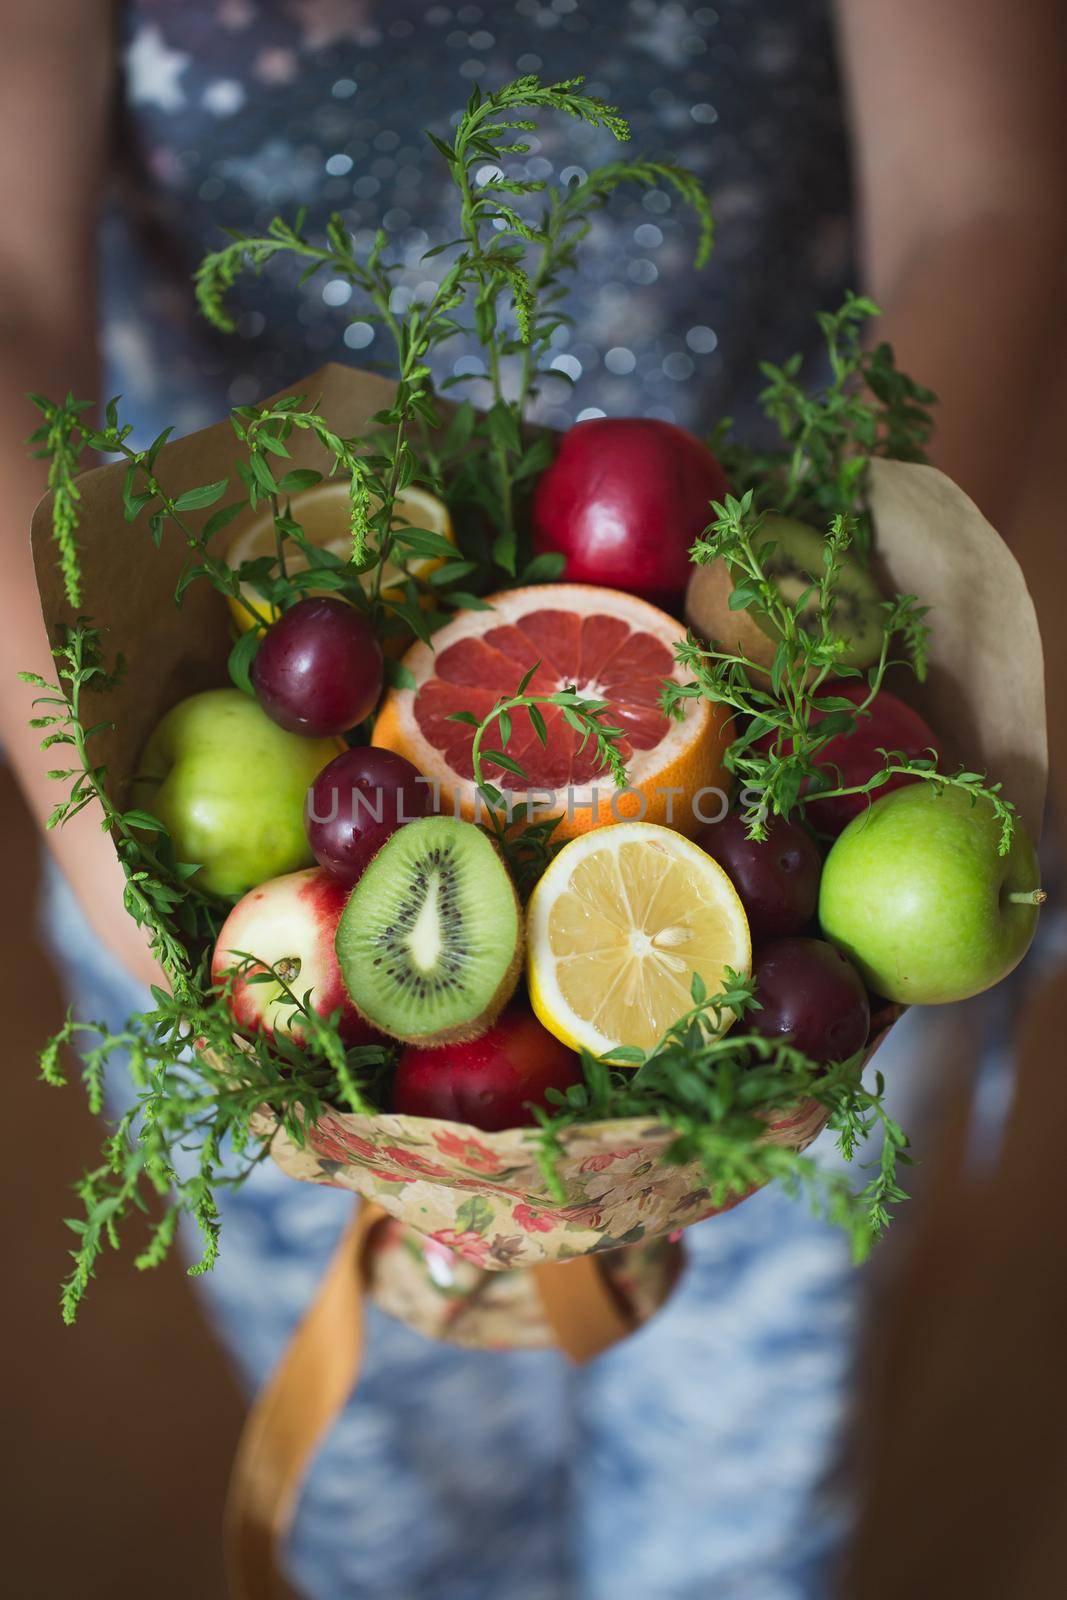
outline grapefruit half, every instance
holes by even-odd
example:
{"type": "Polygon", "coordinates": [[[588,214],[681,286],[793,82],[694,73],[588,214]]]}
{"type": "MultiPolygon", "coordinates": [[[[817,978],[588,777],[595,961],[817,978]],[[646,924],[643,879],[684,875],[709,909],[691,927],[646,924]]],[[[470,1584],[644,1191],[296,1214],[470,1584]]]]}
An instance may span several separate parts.
{"type": "Polygon", "coordinates": [[[482,775],[508,795],[514,805],[529,804],[528,820],[551,815],[561,818],[554,837],[564,839],[631,818],[663,824],[689,835],[718,815],[719,791],[729,790],[722,759],[731,738],[728,711],[701,698],[688,699],[680,722],[664,716],[659,704],[664,679],[686,680],[674,657],[674,645],[685,638],[685,627],[652,605],[629,594],[586,585],[549,584],[501,592],[488,599],[489,611],[462,611],[434,637],[434,649],[417,642],[403,658],[415,687],[390,689],[376,723],[373,743],[403,755],[439,787],[438,808],[469,820],[484,820],[485,808],[475,786],[472,750],[475,728],[450,718],[463,711],[482,721],[502,699],[515,695],[523,675],[535,668],[525,694],[542,695],[569,688],[610,703],[606,719],[623,730],[618,747],[627,767],[628,787],[622,791],[599,762],[594,739],[585,743],[557,706],[539,705],[546,736],[543,744],[525,707],[511,712],[511,735],[501,748],[499,722],[482,739],[482,749],[499,749],[524,772],[522,778],[487,760],[482,775]]]}

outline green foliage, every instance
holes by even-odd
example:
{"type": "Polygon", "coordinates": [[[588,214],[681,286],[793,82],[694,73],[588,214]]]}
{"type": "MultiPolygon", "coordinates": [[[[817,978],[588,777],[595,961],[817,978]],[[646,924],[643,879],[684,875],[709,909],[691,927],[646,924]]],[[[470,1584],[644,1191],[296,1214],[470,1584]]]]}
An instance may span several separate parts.
{"type": "Polygon", "coordinates": [[[90,746],[115,724],[105,719],[93,720],[87,697],[106,693],[118,683],[124,669],[121,661],[109,672],[101,654],[99,633],[84,621],[64,631],[63,640],[54,651],[58,682],[52,683],[34,674],[21,674],[22,680],[41,691],[34,699],[33,727],[46,730],[41,749],[62,748],[72,766],[52,769],[47,776],[67,786],[66,797],[57,804],[45,826],[50,829],[65,824],[88,807],[97,807],[102,828],[109,832],[125,875],[124,908],[149,934],[152,952],[165,970],[179,997],[190,998],[195,992],[194,956],[190,953],[216,934],[222,918],[219,905],[189,881],[198,864],[178,861],[164,826],[145,810],[120,810],[107,791],[105,768],[96,762],[90,746]]]}
{"type": "Polygon", "coordinates": [[[837,312],[818,314],[817,321],[825,339],[830,378],[825,387],[808,389],[801,381],[802,356],[794,355],[780,367],[764,362],[760,369],[768,381],[760,397],[764,412],[782,437],[779,449],[753,450],[723,438],[716,445],[733,486],[754,490],[759,508],[792,514],[824,526],[841,513],[854,517],[854,536],[859,551],[869,552],[871,531],[864,500],[868,458],[875,456],[922,462],[934,427],[930,411],[935,395],[896,368],[892,349],[887,343],[865,344],[866,323],[880,315],[879,308],[867,298],[849,294],[837,312]]]}
{"type": "MultiPolygon", "coordinates": [[[[236,407],[231,419],[240,450],[228,478],[168,496],[154,470],[169,428],[145,450],[135,450],[113,399],[99,430],[84,419],[90,404],[70,397],[61,406],[35,396],[46,421],[32,441],[49,461],[54,527],[72,607],[82,604],[76,542],[79,495],[75,477],[86,450],[126,460],[124,508],[127,521],[143,521],[156,545],[172,527],[190,550],[175,594],[179,604],[191,582],[208,581],[244,610],[257,629],[312,590],[335,593],[367,612],[383,639],[428,638],[455,609],[479,604],[477,592],[505,583],[546,581],[520,548],[519,507],[549,456],[549,442],[523,432],[522,411],[549,359],[551,335],[565,318],[557,304],[591,214],[624,181],[671,184],[700,218],[700,261],[711,244],[711,212],[695,178],[684,170],[653,162],[610,163],[567,191],[505,176],[508,160],[527,151],[521,133],[536,126],[522,112],[556,111],[625,138],[629,130],[614,109],[581,92],[580,79],[549,86],[529,75],[488,96],[476,89],[449,142],[431,136],[456,190],[459,236],[436,291],[399,314],[393,293],[404,263],[389,258],[387,236],[379,230],[365,258],[358,255],[340,214],[330,217],[321,241],[307,236],[303,211],[292,222],[276,217],[260,237],[232,233],[226,246],[205,256],[194,278],[199,307],[210,322],[224,332],[234,326],[225,300],[245,272],[257,274],[282,258],[300,264],[304,280],[325,271],[354,289],[354,315],[383,327],[393,346],[398,387],[392,404],[372,419],[367,437],[343,439],[330,428],[313,399],[294,395],[266,406],[236,407]],[[319,481],[323,473],[283,467],[296,431],[313,432],[326,457],[326,475],[348,481],[352,546],[349,560],[308,544],[289,498],[319,481]],[[431,386],[429,360],[471,320],[487,354],[494,397],[484,414],[461,404],[446,428],[431,386]],[[267,508],[275,524],[275,551],[231,568],[218,550],[218,535],[248,506],[267,508]],[[396,496],[414,484],[448,497],[464,540],[458,550],[433,531],[396,523],[396,496]],[[205,519],[189,516],[215,505],[235,482],[245,491],[205,519]],[[527,221],[518,208],[534,196],[544,210],[527,221]],[[514,392],[506,392],[505,369],[516,363],[514,392]],[[384,586],[382,574],[397,567],[401,575],[384,586]],[[426,574],[427,558],[440,563],[426,574]]],[[[234,654],[233,681],[245,688],[254,640],[234,654]]]]}
{"type": "Polygon", "coordinates": [[[29,438],[33,457],[48,461],[47,485],[53,496],[52,524],[69,605],[76,610],[82,605],[82,595],[76,538],[80,493],[76,481],[82,450],[82,432],[79,419],[89,406],[90,402],[76,401],[70,393],[61,405],[39,395],[31,394],[29,399],[45,418],[44,423],[29,438]]]}
{"type": "Polygon", "coordinates": [[[906,1135],[885,1109],[882,1077],[868,1090],[861,1081],[862,1054],[831,1067],[821,1066],[787,1044],[744,1030],[742,1021],[728,1033],[719,1035],[726,1013],[740,1015],[757,1005],[749,982],[727,970],[722,991],[710,997],[698,975],[693,975],[692,1009],[675,1023],[651,1052],[624,1048],[600,1058],[582,1051],[583,1083],[548,1094],[554,1109],[539,1112],[541,1166],[555,1198],[562,1204],[564,1193],[558,1171],[564,1129],[580,1123],[632,1117],[669,1127],[676,1135],[663,1158],[673,1164],[700,1162],[706,1177],[709,1205],[724,1206],[771,1181],[781,1181],[791,1192],[803,1192],[816,1209],[849,1234],[854,1258],[861,1261],[888,1224],[890,1207],[906,1198],[898,1183],[897,1166],[908,1162],[906,1135]],[[769,1141],[767,1125],[788,1120],[806,1100],[822,1105],[848,1160],[880,1128],[883,1136],[876,1174],[856,1193],[846,1174],[825,1170],[806,1155],[769,1141]]]}
{"type": "MultiPolygon", "coordinates": [[[[694,209],[700,226],[697,265],[705,262],[712,243],[712,213],[696,179],[685,169],[650,161],[608,163],[566,190],[507,175],[508,162],[530,148],[521,135],[537,126],[523,112],[554,110],[627,139],[627,125],[611,107],[581,92],[581,79],[548,86],[529,75],[488,96],[475,89],[450,141],[427,135],[444,162],[457,194],[457,240],[446,248],[454,253],[435,293],[400,315],[393,310],[393,293],[402,263],[386,259],[387,237],[379,232],[366,261],[357,257],[340,215],[330,218],[322,244],[306,237],[303,213],[291,224],[277,217],[261,237],[233,235],[227,247],[206,257],[196,276],[201,310],[219,329],[233,326],[224,299],[245,269],[257,273],[284,254],[303,262],[305,278],[324,270],[350,284],[357,296],[353,315],[383,328],[393,343],[400,386],[394,406],[374,421],[385,430],[378,459],[367,462],[366,489],[376,509],[370,556],[378,568],[397,551],[390,533],[392,504],[398,490],[415,481],[446,494],[459,526],[473,530],[454,571],[429,580],[434,600],[445,606],[465,603],[465,591],[448,590],[477,571],[481,588],[530,579],[521,537],[521,505],[549,454],[548,440],[527,435],[522,420],[526,404],[549,368],[552,334],[568,321],[559,304],[591,216],[625,182],[669,185],[694,209]],[[470,321],[484,350],[492,396],[484,413],[461,405],[441,436],[441,415],[429,387],[428,361],[437,348],[463,330],[470,321]],[[488,530],[479,543],[479,524],[488,530]]],[[[416,620],[414,591],[402,602],[402,620],[421,637],[431,630],[434,618],[416,620]]],[[[469,380],[447,379],[444,389],[469,380]]]]}
{"type": "Polygon", "coordinates": [[[734,578],[731,608],[756,610],[770,622],[780,639],[768,678],[752,660],[737,652],[704,644],[693,635],[675,649],[679,663],[694,676],[688,683],[666,682],[661,700],[666,713],[680,716],[688,699],[702,696],[738,714],[737,733],[727,753],[725,766],[736,776],[751,838],[765,839],[770,816],[804,816],[808,803],[819,797],[876,793],[893,775],[908,773],[937,787],[958,786],[989,800],[1001,825],[1000,852],[1010,849],[1015,809],[1001,794],[1001,787],[972,772],[942,773],[934,751],[917,760],[897,751],[883,751],[884,765],[860,786],[841,787],[819,758],[831,740],[854,728],[879,691],[890,665],[907,665],[921,678],[925,675],[927,630],[924,609],[912,595],[884,602],[881,646],[877,660],[866,672],[843,663],[847,642],[833,632],[831,622],[844,559],[857,525],[848,512],[834,515],[823,545],[823,569],[810,587],[790,602],[765,572],[773,544],[760,545],[757,537],[764,514],[756,509],[756,492],[750,489],[713,507],[714,522],[692,549],[697,564],[724,559],[734,578]],[[844,679],[864,683],[864,693],[858,705],[833,691],[833,684],[844,679]],[[904,654],[892,654],[897,643],[904,654]]]}
{"type": "MultiPolygon", "coordinates": [[[[41,1054],[41,1072],[48,1084],[64,1084],[63,1058],[71,1046],[83,1053],[82,1074],[92,1110],[101,1110],[103,1073],[112,1057],[123,1058],[136,1086],[137,1102],[105,1140],[101,1163],[75,1185],[84,1215],[67,1221],[76,1238],[71,1272],[62,1289],[61,1306],[64,1321],[73,1322],[106,1245],[117,1249],[140,1214],[157,1215],[135,1264],[140,1268],[155,1267],[166,1257],[182,1214],[192,1218],[201,1233],[204,1253],[190,1271],[195,1275],[213,1267],[219,1249],[218,1190],[241,1184],[270,1153],[270,1142],[253,1133],[250,1120],[259,1109],[268,1107],[288,1136],[303,1146],[306,1126],[330,1104],[361,1113],[371,1108],[370,1094],[390,1056],[376,1045],[345,1050],[337,1030],[337,1018],[319,1018],[306,996],[288,992],[307,1042],[298,1048],[286,1035],[236,1040],[224,993],[212,993],[201,971],[193,992],[171,994],[154,988],[154,1009],[131,1019],[125,1029],[115,1034],[103,1023],[69,1019],[41,1054]]],[[[249,958],[233,975],[255,968],[262,980],[284,985],[282,974],[249,958]]]]}

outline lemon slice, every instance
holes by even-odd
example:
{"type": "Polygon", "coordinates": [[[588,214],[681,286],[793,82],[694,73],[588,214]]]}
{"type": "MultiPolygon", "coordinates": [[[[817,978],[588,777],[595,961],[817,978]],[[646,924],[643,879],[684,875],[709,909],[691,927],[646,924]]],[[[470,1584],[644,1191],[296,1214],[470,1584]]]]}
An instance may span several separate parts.
{"type": "Polygon", "coordinates": [[[544,1025],[569,1047],[602,1054],[622,1045],[649,1050],[692,1005],[692,974],[699,973],[710,996],[719,991],[726,966],[747,975],[752,959],[747,917],[731,882],[718,863],[692,842],[664,826],[634,821],[601,828],[573,840],[556,856],[537,885],[528,908],[528,983],[533,1008],[544,1025]]]}
{"type": "MultiPolygon", "coordinates": [[[[309,543],[346,559],[352,547],[349,526],[349,494],[347,481],[330,480],[293,496],[290,503],[293,517],[299,522],[309,543]]],[[[454,534],[448,509],[440,499],[426,490],[411,486],[398,494],[394,503],[393,527],[410,526],[438,533],[454,545],[454,534]]],[[[258,516],[239,531],[227,550],[226,560],[231,567],[275,552],[275,532],[270,512],[258,516]]],[[[386,562],[382,576],[382,591],[385,598],[399,598],[405,573],[394,563],[386,562]]],[[[443,563],[437,557],[411,557],[406,566],[411,575],[424,578],[443,563]]],[[[256,609],[273,621],[276,614],[251,584],[243,584],[242,592],[256,609]]],[[[229,598],[230,609],[241,632],[254,625],[250,613],[235,599],[229,598]]],[[[286,562],[289,573],[307,569],[307,560],[295,545],[287,546],[286,562]]],[[[374,569],[363,575],[364,586],[370,588],[374,569]]]]}

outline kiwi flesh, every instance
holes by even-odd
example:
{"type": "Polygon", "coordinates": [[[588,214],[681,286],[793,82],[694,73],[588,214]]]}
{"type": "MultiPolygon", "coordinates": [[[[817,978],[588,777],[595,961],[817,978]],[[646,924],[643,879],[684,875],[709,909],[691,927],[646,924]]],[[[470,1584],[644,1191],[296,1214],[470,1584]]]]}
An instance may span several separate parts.
{"type": "Polygon", "coordinates": [[[362,1016],[378,1030],[400,1040],[430,1046],[465,1041],[484,1033],[512,996],[521,970],[523,930],[518,900],[510,876],[495,846],[476,825],[444,815],[409,822],[386,841],[354,886],[336,930],[336,951],[347,992],[362,1016]]]}
{"type": "MultiPolygon", "coordinates": [[[[686,594],[685,614],[688,625],[700,634],[719,643],[725,649],[735,649],[766,671],[771,668],[780,636],[771,618],[754,608],[730,611],[729,602],[735,580],[724,558],[694,569],[686,594]]],[[[843,665],[862,667],[877,659],[882,643],[883,621],[882,596],[873,578],[855,554],[847,551],[842,557],[832,618],[833,633],[847,642],[840,659],[843,665]]],[[[822,575],[824,538],[817,529],[794,518],[767,514],[755,539],[758,554],[770,543],[775,547],[763,559],[764,570],[787,602],[792,603],[822,575]]],[[[813,595],[801,618],[801,625],[814,630],[817,624],[817,596],[813,595]]]]}

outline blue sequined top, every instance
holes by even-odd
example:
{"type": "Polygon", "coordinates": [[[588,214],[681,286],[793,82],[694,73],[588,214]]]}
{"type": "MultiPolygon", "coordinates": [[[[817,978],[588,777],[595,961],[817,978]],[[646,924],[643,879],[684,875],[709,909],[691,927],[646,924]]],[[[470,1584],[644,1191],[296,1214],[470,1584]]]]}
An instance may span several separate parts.
{"type": "MultiPolygon", "coordinates": [[[[273,216],[307,206],[309,229],[338,209],[364,248],[380,223],[404,263],[402,299],[443,269],[424,252],[455,235],[452,191],[423,129],[443,133],[475,83],[488,90],[525,71],[553,80],[585,74],[589,90],[618,105],[633,127],[631,151],[683,163],[696,171],[712,196],[719,236],[709,267],[693,272],[694,220],[666,188],[622,190],[594,222],[571,305],[577,325],[559,332],[555,366],[575,382],[548,382],[537,404],[540,420],[562,426],[580,415],[642,413],[701,427],[727,412],[745,418],[759,384],[757,361],[818,345],[811,314],[836,302],[851,274],[848,165],[831,30],[823,0],[508,0],[480,5],[403,0],[135,0],[124,7],[120,185],[104,233],[104,326],[108,381],[144,431],[171,421],[183,432],[219,415],[227,404],[253,402],[329,359],[384,363],[390,354],[343,283],[319,277],[303,288],[277,269],[235,291],[239,335],[225,340],[197,319],[189,278],[202,252],[221,243],[223,226],[259,232],[273,216]]],[[[528,176],[559,182],[619,152],[609,134],[548,115],[522,163],[528,176]]],[[[440,352],[437,377],[480,370],[477,349],[459,341],[440,352]]]]}

